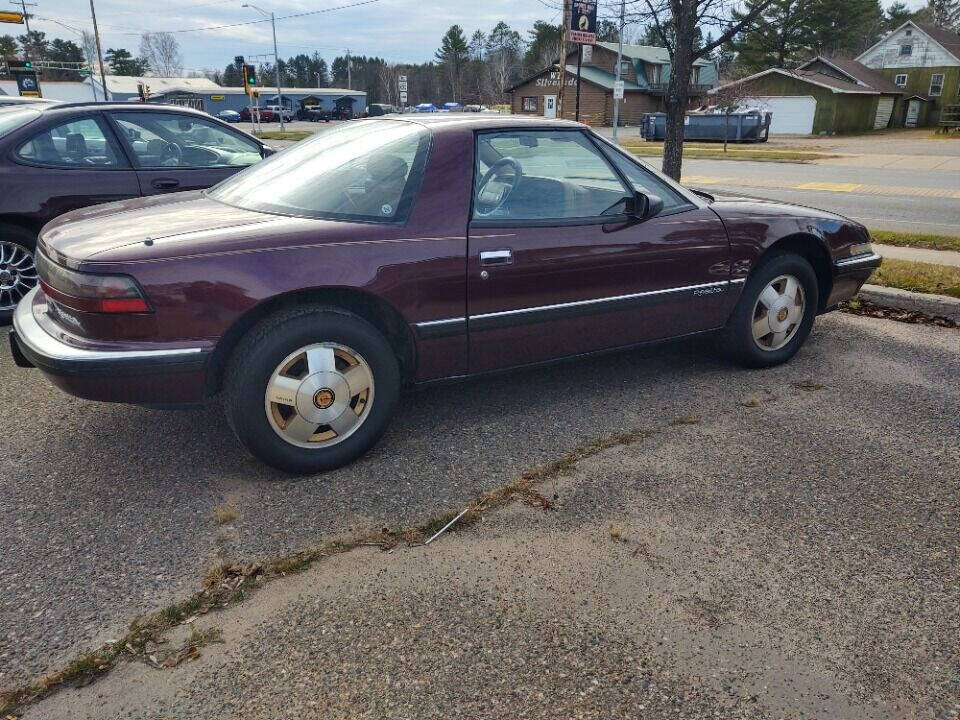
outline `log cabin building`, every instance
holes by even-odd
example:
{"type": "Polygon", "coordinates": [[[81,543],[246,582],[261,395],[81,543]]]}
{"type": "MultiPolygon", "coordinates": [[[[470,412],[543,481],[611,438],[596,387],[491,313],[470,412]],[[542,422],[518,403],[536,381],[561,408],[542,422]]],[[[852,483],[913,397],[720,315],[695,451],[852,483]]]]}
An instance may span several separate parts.
{"type": "MultiPolygon", "coordinates": [[[[624,99],[620,107],[620,125],[638,125],[644,113],[665,111],[664,97],[670,79],[671,65],[668,51],[664,48],[638,45],[623,45],[621,78],[624,82],[624,99]]],[[[617,57],[617,43],[601,42],[585,47],[581,71],[580,120],[592,125],[605,126],[613,124],[613,94],[617,57]]],[[[524,79],[508,89],[512,97],[512,113],[556,117],[560,75],[559,67],[555,65],[524,79]]],[[[713,60],[697,59],[690,81],[691,102],[699,105],[707,91],[717,85],[717,68],[713,60]]],[[[563,118],[574,119],[576,103],[576,50],[566,57],[566,74],[563,118]]]]}

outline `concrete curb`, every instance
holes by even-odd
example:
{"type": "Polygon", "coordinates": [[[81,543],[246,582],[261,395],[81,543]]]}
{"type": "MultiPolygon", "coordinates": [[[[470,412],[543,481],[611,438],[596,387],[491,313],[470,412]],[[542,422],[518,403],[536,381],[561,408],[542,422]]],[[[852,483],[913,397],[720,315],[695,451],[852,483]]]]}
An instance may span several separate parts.
{"type": "Polygon", "coordinates": [[[865,284],[861,289],[858,295],[861,299],[883,306],[904,310],[920,312],[929,315],[949,318],[955,322],[960,323],[960,299],[947,296],[919,293],[869,284],[865,284]]]}

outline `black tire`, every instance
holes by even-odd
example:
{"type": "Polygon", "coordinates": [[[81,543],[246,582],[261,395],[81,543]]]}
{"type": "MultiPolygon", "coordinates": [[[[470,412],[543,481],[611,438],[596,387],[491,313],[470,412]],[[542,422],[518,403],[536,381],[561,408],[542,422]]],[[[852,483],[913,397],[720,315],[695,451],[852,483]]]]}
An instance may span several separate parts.
{"type": "Polygon", "coordinates": [[[810,333],[817,311],[819,300],[819,288],[815,272],[807,259],[792,253],[778,253],[763,259],[748,277],[738,303],[729,320],[723,335],[723,346],[728,355],[734,360],[748,367],[758,368],[778,365],[787,361],[795,355],[810,333]],[[787,343],[776,349],[763,349],[754,338],[753,331],[754,312],[761,293],[772,281],[783,275],[793,276],[801,285],[804,295],[804,306],[802,318],[787,343]]]}
{"type": "Polygon", "coordinates": [[[388,426],[396,406],[401,386],[401,376],[397,357],[385,337],[367,321],[345,310],[322,305],[306,305],[277,312],[254,326],[241,341],[232,354],[224,384],[227,419],[238,438],[251,453],[273,467],[292,473],[311,473],[330,470],[350,463],[374,446],[388,426]],[[307,448],[292,444],[283,438],[268,419],[265,407],[265,392],[272,373],[291,352],[321,342],[333,342],[353,349],[366,361],[372,373],[375,390],[372,403],[358,428],[340,442],[325,447],[307,448]]]}
{"type": "MultiPolygon", "coordinates": [[[[35,251],[37,237],[35,233],[19,226],[0,222],[0,243],[11,243],[18,246],[32,257],[35,251]]],[[[14,293],[0,292],[0,324],[8,324],[11,320],[15,306],[14,293]]],[[[0,273],[4,273],[6,266],[0,261],[0,273]]],[[[37,283],[31,282],[27,284],[31,287],[37,283]]]]}

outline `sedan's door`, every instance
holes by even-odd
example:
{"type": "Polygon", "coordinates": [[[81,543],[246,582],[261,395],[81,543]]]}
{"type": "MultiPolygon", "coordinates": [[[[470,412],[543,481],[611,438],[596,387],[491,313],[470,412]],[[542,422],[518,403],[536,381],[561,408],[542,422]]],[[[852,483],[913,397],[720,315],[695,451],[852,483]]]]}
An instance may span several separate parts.
{"type": "Polygon", "coordinates": [[[135,164],[142,194],[146,195],[208,188],[244,168],[262,159],[262,149],[255,141],[231,129],[191,114],[163,111],[113,111],[109,113],[135,164]]]}
{"type": "Polygon", "coordinates": [[[714,328],[722,324],[728,312],[729,246],[721,221],[707,206],[701,205],[629,159],[578,130],[537,130],[478,132],[475,155],[476,184],[468,250],[468,316],[471,373],[551,359],[714,328]],[[635,189],[658,195],[665,201],[660,215],[640,221],[625,215],[635,189]]]}

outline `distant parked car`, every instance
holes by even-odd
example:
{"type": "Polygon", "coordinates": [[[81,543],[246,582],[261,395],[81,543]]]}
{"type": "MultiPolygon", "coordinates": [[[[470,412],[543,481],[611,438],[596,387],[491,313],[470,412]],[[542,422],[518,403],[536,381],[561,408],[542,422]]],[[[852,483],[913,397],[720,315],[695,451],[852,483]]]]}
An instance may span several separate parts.
{"type": "Polygon", "coordinates": [[[231,110],[224,110],[216,114],[217,118],[225,122],[232,123],[239,123],[241,120],[241,113],[231,110]]]}
{"type": "Polygon", "coordinates": [[[397,111],[395,106],[388,104],[372,104],[368,106],[367,111],[368,116],[373,117],[381,116],[396,113],[397,111]]]}
{"type": "Polygon", "coordinates": [[[5,191],[0,196],[0,322],[8,321],[16,304],[38,282],[33,254],[41,227],[62,213],[95,204],[175,191],[207,188],[274,152],[257,139],[205,113],[180,107],[135,103],[98,103],[70,104],[45,103],[23,105],[0,110],[0,185],[5,191]]]}
{"type": "Polygon", "coordinates": [[[259,117],[259,122],[273,122],[276,118],[275,114],[270,110],[265,108],[255,108],[253,113],[251,113],[251,109],[248,107],[240,111],[240,117],[243,122],[253,122],[255,117],[259,117]]]}
{"type": "Polygon", "coordinates": [[[327,111],[317,107],[308,107],[303,110],[301,119],[312,122],[330,122],[330,113],[327,111]]]}
{"type": "Polygon", "coordinates": [[[281,114],[285,122],[291,122],[296,118],[293,109],[285,107],[281,108],[281,106],[276,104],[267,105],[267,110],[273,113],[275,121],[279,121],[281,114]]]}

